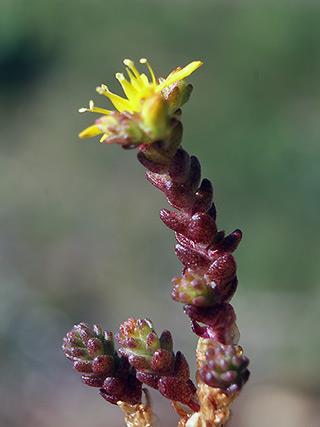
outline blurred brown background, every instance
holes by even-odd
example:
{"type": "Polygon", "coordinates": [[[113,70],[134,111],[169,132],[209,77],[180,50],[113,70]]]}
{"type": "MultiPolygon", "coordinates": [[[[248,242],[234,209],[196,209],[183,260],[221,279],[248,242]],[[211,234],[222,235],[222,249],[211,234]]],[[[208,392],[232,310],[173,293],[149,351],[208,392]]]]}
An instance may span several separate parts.
{"type": "MultiPolygon", "coordinates": [[[[166,205],[161,194],[146,183],[134,153],[102,145],[93,140],[79,141],[76,134],[94,118],[90,115],[80,116],[76,110],[93,98],[103,107],[108,101],[94,93],[95,86],[103,81],[118,91],[114,73],[122,70],[122,58],[148,57],[159,75],[165,75],[178,64],[183,65],[194,59],[202,59],[206,64],[190,78],[196,88],[191,100],[184,110],[185,147],[202,160],[204,175],[213,179],[220,227],[230,231],[237,227],[244,231],[244,239],[237,253],[240,283],[234,302],[242,335],[241,342],[251,359],[252,377],[235,406],[233,427],[319,427],[320,372],[319,367],[320,337],[318,324],[320,296],[319,284],[320,132],[320,2],[309,0],[276,1],[156,0],[117,1],[113,0],[0,0],[0,107],[1,111],[0,250],[0,335],[1,343],[0,426],[19,427],[115,427],[123,425],[119,411],[98,397],[95,390],[83,386],[60,350],[62,336],[76,321],[99,322],[106,328],[115,330],[128,316],[146,316],[152,318],[157,330],[171,329],[175,337],[175,348],[184,351],[192,364],[196,341],[180,306],[170,300],[170,280],[181,268],[173,254],[174,236],[159,222],[158,209],[166,205]]],[[[169,405],[153,393],[160,426],[175,426],[176,419],[169,405]]]]}

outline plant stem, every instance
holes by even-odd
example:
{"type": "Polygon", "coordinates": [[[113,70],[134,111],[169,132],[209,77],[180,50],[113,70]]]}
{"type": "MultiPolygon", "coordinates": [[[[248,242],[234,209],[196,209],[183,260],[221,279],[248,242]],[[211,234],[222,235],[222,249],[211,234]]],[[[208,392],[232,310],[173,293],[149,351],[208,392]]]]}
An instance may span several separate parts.
{"type": "Polygon", "coordinates": [[[149,393],[146,389],[143,389],[145,396],[146,402],[134,405],[131,405],[127,403],[119,401],[117,404],[120,409],[124,412],[125,418],[125,422],[127,427],[152,427],[154,418],[151,405],[151,401],[149,393]]]}

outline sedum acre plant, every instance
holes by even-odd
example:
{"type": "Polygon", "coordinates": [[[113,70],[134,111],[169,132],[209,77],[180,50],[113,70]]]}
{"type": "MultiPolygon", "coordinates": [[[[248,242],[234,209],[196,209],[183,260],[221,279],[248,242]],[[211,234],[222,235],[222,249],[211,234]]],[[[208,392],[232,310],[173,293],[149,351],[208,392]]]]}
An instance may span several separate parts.
{"type": "Polygon", "coordinates": [[[172,280],[172,298],[184,305],[184,312],[190,318],[192,330],[199,338],[196,354],[197,364],[196,385],[190,378],[189,366],[183,354],[174,350],[172,337],[170,331],[163,331],[159,337],[150,320],[130,318],[121,325],[116,337],[119,346],[116,350],[112,332],[106,332],[97,325],[90,327],[84,323],[76,324],[63,340],[63,351],[81,377],[84,384],[98,388],[100,394],[106,401],[119,406],[124,413],[126,425],[145,427],[154,425],[154,418],[146,386],[158,390],[164,398],[169,399],[180,417],[179,427],[223,427],[230,417],[230,404],[238,395],[249,376],[248,365],[249,361],[238,344],[239,336],[234,309],[229,303],[237,288],[236,264],[232,254],[240,242],[242,234],[238,229],[227,235],[222,230],[218,231],[212,184],[207,178],[201,179],[201,168],[198,158],[190,155],[181,147],[182,135],[181,108],[188,100],[193,88],[185,79],[203,64],[199,61],[195,61],[184,67],[175,69],[165,79],[156,77],[146,58],[139,61],[148,68],[149,76],[141,74],[131,60],[125,59],[124,63],[127,73],[127,77],[117,72],[116,77],[122,87],[125,97],[118,96],[110,91],[106,85],[97,86],[97,93],[108,97],[116,110],[109,110],[95,106],[93,102],[78,111],[98,113],[100,117],[90,126],[80,133],[80,139],[100,135],[100,143],[119,144],[123,149],[136,148],[138,160],[146,169],[146,179],[163,193],[174,210],[162,209],[159,215],[164,224],[175,233],[176,243],[175,252],[183,266],[181,274],[172,280]]]}

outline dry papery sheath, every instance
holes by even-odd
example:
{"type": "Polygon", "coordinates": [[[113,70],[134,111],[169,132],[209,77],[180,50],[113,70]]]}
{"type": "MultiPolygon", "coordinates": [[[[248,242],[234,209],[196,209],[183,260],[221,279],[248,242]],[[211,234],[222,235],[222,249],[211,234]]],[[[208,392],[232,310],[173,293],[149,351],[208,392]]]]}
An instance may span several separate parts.
{"type": "Polygon", "coordinates": [[[99,394],[109,403],[117,405],[123,412],[126,425],[145,427],[155,425],[150,398],[146,386],[156,390],[165,398],[171,401],[180,418],[178,426],[197,427],[224,427],[230,416],[230,404],[236,398],[249,377],[248,365],[249,361],[238,344],[239,336],[234,309],[230,303],[238,284],[236,263],[233,254],[241,241],[242,233],[237,229],[228,234],[218,228],[216,222],[216,209],[213,199],[213,187],[211,181],[201,177],[201,167],[198,158],[190,154],[181,146],[182,136],[181,108],[190,98],[192,87],[185,79],[202,65],[202,61],[194,61],[182,68],[178,67],[165,78],[157,78],[148,61],[144,58],[139,61],[145,66],[149,75],[140,73],[132,60],[124,60],[127,76],[117,72],[116,77],[124,93],[124,97],[114,94],[104,83],[97,87],[97,92],[108,98],[115,110],[96,107],[93,101],[78,111],[98,113],[99,117],[79,134],[80,138],[100,136],[100,142],[106,144],[117,144],[126,149],[137,149],[139,162],[145,167],[147,180],[164,194],[172,209],[161,209],[160,216],[163,223],[175,233],[176,242],[175,251],[182,265],[181,274],[172,279],[172,300],[183,304],[185,314],[190,318],[192,331],[199,337],[196,353],[197,369],[195,384],[191,379],[188,363],[181,351],[175,351],[171,332],[165,330],[158,336],[150,319],[130,318],[121,324],[115,336],[118,344],[116,349],[112,332],[105,332],[100,326],[81,323],[74,326],[64,339],[63,350],[67,358],[72,361],[75,370],[80,373],[83,383],[99,389],[99,394]]]}

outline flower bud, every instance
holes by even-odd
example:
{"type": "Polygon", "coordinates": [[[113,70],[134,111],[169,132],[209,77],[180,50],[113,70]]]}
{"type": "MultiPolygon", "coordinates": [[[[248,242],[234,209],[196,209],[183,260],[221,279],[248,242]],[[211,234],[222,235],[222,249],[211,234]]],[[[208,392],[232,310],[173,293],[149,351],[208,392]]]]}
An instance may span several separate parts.
{"type": "Polygon", "coordinates": [[[135,319],[131,318],[122,324],[118,336],[118,340],[121,346],[119,351],[128,361],[131,366],[136,369],[136,379],[142,383],[160,391],[163,395],[169,399],[184,403],[192,407],[196,404],[195,397],[196,389],[189,377],[189,369],[188,364],[182,353],[178,351],[175,356],[172,350],[173,345],[171,335],[169,331],[164,331],[161,335],[159,339],[153,328],[152,323],[146,319],[135,319]]]}
{"type": "Polygon", "coordinates": [[[220,345],[209,348],[206,353],[206,361],[200,369],[199,371],[199,375],[202,381],[211,387],[215,387],[220,388],[229,393],[240,391],[243,385],[245,384],[249,377],[250,373],[248,369],[249,359],[243,355],[241,347],[229,345],[220,345]]]}
{"type": "Polygon", "coordinates": [[[63,350],[67,358],[73,362],[74,369],[81,373],[83,382],[88,385],[96,387],[101,387],[104,379],[114,373],[115,365],[118,357],[114,348],[113,337],[112,333],[103,331],[99,326],[95,325],[92,330],[85,322],[74,326],[72,330],[68,332],[63,341],[63,350]]]}
{"type": "Polygon", "coordinates": [[[204,307],[208,307],[216,305],[219,301],[219,296],[215,289],[215,283],[208,280],[206,276],[200,275],[194,272],[190,269],[187,269],[181,277],[177,277],[172,280],[173,285],[172,298],[175,300],[184,304],[190,304],[195,306],[204,307]]]}
{"type": "Polygon", "coordinates": [[[162,90],[163,96],[167,101],[169,107],[170,113],[174,113],[174,112],[182,107],[189,99],[192,92],[193,88],[191,84],[187,84],[185,80],[181,80],[162,90]]]}
{"type": "Polygon", "coordinates": [[[138,370],[154,372],[155,371],[163,372],[171,369],[173,364],[172,341],[171,335],[167,330],[160,340],[153,328],[152,322],[147,319],[136,319],[130,318],[120,326],[118,337],[117,336],[120,346],[119,353],[128,358],[129,363],[138,370]]]}

